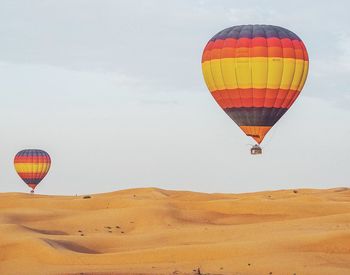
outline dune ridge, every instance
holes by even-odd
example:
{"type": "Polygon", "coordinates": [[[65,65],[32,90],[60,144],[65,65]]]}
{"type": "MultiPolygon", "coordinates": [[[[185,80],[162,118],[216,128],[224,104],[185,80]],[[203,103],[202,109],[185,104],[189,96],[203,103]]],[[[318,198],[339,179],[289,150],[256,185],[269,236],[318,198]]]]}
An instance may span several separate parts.
{"type": "Polygon", "coordinates": [[[53,196],[12,193],[0,193],[0,274],[140,274],[156,275],[167,274],[309,274],[330,274],[345,275],[350,274],[350,188],[338,188],[325,190],[307,189],[271,191],[241,194],[211,194],[183,191],[172,191],[153,188],[140,188],[87,196],[53,196]]]}

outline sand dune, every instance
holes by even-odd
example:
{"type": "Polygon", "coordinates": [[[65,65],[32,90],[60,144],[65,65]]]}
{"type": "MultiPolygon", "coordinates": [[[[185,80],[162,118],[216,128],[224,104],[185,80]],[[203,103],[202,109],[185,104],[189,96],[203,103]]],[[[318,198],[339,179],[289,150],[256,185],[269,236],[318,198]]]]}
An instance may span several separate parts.
{"type": "Polygon", "coordinates": [[[153,274],[217,274],[318,274],[328,274],[345,275],[350,274],[350,189],[344,188],[325,190],[288,190],[242,194],[209,194],[189,192],[170,191],[152,188],[125,190],[111,193],[92,195],[90,199],[82,196],[50,196],[10,193],[0,194],[0,274],[153,274]]]}

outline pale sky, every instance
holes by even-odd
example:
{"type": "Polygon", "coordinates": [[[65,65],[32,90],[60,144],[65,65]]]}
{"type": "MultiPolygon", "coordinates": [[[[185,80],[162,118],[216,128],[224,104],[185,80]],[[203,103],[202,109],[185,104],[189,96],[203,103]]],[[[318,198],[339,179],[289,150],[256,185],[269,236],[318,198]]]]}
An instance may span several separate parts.
{"type": "Polygon", "coordinates": [[[52,169],[35,191],[40,194],[81,194],[107,192],[128,188],[146,187],[207,192],[245,192],[293,188],[329,188],[349,185],[348,169],[350,156],[348,137],[350,133],[350,22],[348,1],[291,1],[177,1],[58,0],[48,1],[2,0],[0,4],[0,143],[0,192],[28,192],[29,188],[18,177],[13,167],[13,157],[20,149],[35,148],[46,150],[52,157],[52,169]],[[310,58],[309,75],[301,95],[293,106],[264,139],[262,156],[254,157],[249,154],[249,144],[254,144],[219,107],[205,86],[201,71],[201,57],[204,46],[211,37],[224,28],[242,24],[270,24],[284,27],[296,33],[305,42],[310,58]]]}

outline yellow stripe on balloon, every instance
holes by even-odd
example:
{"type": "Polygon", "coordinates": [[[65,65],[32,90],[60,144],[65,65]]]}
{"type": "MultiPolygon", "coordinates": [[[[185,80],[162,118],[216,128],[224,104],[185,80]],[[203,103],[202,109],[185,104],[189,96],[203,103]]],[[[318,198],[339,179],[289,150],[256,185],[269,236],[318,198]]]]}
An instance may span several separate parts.
{"type": "Polygon", "coordinates": [[[308,74],[309,64],[308,62],[304,62],[304,65],[302,78],[297,90],[300,91],[302,90],[304,85],[306,81],[307,76],[308,74]]]}
{"type": "Polygon", "coordinates": [[[306,79],[308,68],[308,62],[300,59],[272,57],[244,57],[242,58],[231,58],[215,59],[203,62],[202,66],[204,78],[208,87],[211,92],[218,90],[243,88],[242,89],[252,88],[261,89],[267,88],[270,89],[290,89],[299,91],[301,90],[306,79]]]}
{"type": "Polygon", "coordinates": [[[228,68],[223,67],[223,70],[222,69],[220,60],[213,60],[209,61],[210,64],[210,68],[209,72],[212,76],[214,84],[214,88],[215,87],[218,89],[224,89],[226,85],[225,86],[224,80],[222,76],[222,71],[225,71],[228,68]]]}
{"type": "Polygon", "coordinates": [[[209,61],[205,66],[202,63],[202,70],[206,84],[210,91],[212,91],[216,90],[216,87],[212,76],[211,69],[211,65],[209,61]]]}
{"type": "Polygon", "coordinates": [[[222,75],[225,86],[230,87],[238,87],[236,74],[234,69],[236,60],[232,58],[224,58],[226,59],[221,59],[221,68],[225,68],[223,69],[222,70],[222,75]]]}
{"type": "Polygon", "coordinates": [[[37,164],[31,163],[15,163],[15,170],[19,173],[47,173],[50,167],[50,164],[46,163],[41,163],[37,164]]]}
{"type": "MultiPolygon", "coordinates": [[[[237,58],[235,62],[235,69],[236,69],[235,73],[236,75],[238,88],[240,88],[251,87],[252,79],[250,59],[245,57],[243,58],[237,58]]],[[[220,64],[220,60],[218,60],[219,62],[220,64]]]]}
{"type": "Polygon", "coordinates": [[[257,59],[252,59],[251,62],[252,79],[252,83],[254,83],[254,85],[261,87],[265,87],[267,86],[268,78],[268,73],[269,63],[268,58],[261,58],[257,59]]]}

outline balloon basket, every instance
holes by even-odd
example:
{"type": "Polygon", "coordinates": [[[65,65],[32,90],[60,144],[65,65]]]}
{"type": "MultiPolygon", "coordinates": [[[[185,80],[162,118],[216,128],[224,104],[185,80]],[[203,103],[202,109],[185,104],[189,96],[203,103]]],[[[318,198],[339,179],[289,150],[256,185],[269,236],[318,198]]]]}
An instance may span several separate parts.
{"type": "Polygon", "coordinates": [[[251,155],[261,155],[262,153],[262,148],[258,145],[257,144],[253,146],[252,147],[250,150],[251,155]]]}
{"type": "Polygon", "coordinates": [[[34,194],[34,190],[31,190],[30,193],[33,194],[34,194]]]}

